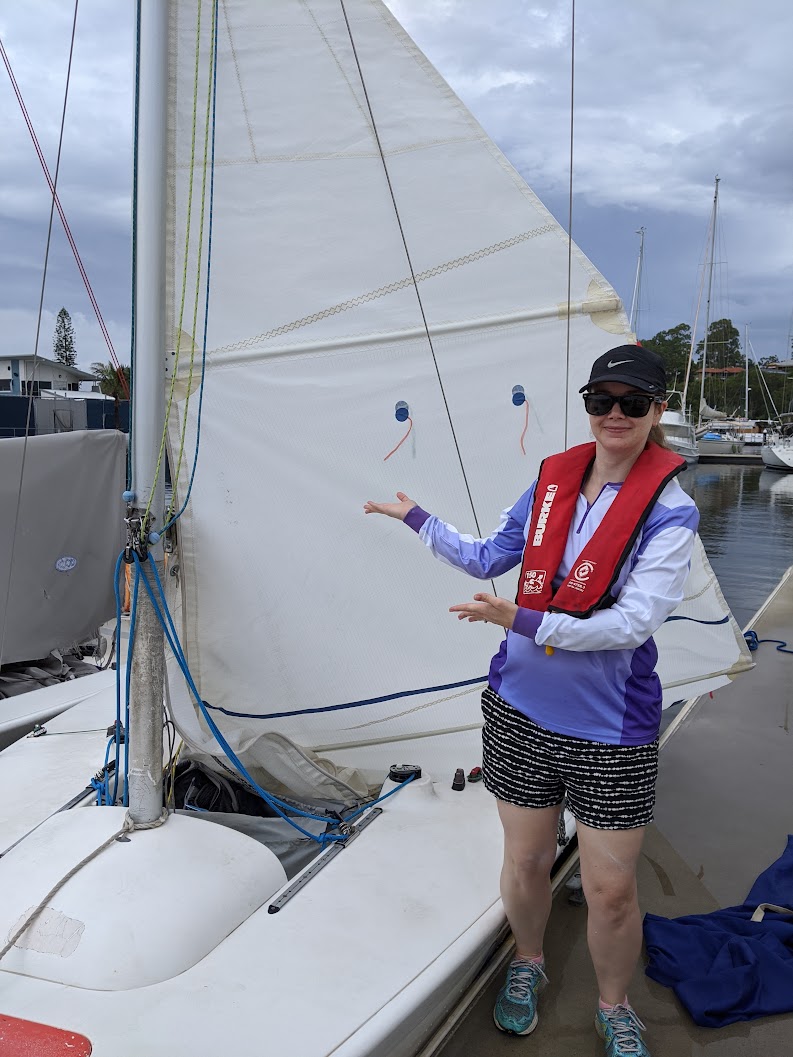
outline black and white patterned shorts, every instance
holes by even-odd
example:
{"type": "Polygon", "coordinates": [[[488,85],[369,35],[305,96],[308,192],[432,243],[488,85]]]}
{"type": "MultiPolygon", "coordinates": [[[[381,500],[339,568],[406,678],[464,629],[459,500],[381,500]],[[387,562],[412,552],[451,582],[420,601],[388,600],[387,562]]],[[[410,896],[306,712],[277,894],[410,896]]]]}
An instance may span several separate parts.
{"type": "Polygon", "coordinates": [[[482,694],[483,728],[483,778],[487,789],[500,800],[522,807],[543,808],[559,805],[565,797],[570,811],[577,821],[595,829],[620,830],[646,826],[652,821],[658,768],[658,740],[646,745],[624,746],[587,740],[548,731],[515,709],[488,687],[482,694]]]}

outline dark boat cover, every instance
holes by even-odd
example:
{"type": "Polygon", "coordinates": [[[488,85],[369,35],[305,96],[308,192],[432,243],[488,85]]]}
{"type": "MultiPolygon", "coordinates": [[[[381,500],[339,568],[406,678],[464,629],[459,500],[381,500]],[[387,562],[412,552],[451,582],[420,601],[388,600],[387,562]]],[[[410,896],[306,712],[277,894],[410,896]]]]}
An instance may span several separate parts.
{"type": "Polygon", "coordinates": [[[650,914],[644,918],[644,933],[649,959],[646,975],[672,989],[698,1025],[709,1027],[720,1027],[734,1022],[793,1011],[793,836],[789,836],[783,855],[758,877],[743,904],[705,914],[669,919],[650,914]],[[762,909],[764,904],[770,904],[779,909],[762,909]]]}

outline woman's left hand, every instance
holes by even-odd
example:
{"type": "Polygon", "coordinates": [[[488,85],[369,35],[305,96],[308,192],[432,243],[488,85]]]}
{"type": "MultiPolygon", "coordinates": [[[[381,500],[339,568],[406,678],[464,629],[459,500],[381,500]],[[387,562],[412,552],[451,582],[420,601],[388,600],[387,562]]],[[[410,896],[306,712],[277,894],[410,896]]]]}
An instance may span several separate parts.
{"type": "Polygon", "coordinates": [[[518,608],[516,604],[507,600],[488,593],[477,593],[472,602],[456,605],[450,608],[449,612],[457,613],[459,621],[467,619],[470,623],[480,621],[497,624],[508,629],[512,628],[518,608]]]}

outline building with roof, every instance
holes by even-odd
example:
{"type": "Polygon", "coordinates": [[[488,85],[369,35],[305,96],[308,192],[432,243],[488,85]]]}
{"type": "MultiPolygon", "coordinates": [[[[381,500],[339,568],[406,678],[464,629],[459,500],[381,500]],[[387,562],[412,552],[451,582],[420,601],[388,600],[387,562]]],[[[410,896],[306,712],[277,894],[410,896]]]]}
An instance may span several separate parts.
{"type": "Polygon", "coordinates": [[[0,395],[5,393],[20,396],[38,396],[42,390],[52,390],[79,391],[81,382],[97,382],[93,375],[62,362],[31,354],[16,356],[0,356],[0,395]]]}

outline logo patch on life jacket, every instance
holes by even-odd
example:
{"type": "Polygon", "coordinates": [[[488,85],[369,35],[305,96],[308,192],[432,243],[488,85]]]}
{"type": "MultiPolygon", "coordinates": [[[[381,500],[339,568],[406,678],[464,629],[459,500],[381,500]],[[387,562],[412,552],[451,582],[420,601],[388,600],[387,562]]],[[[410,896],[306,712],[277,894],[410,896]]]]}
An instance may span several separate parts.
{"type": "Polygon", "coordinates": [[[526,570],[522,586],[522,593],[526,595],[542,593],[547,575],[546,570],[526,570]]]}
{"type": "Polygon", "coordinates": [[[589,579],[595,567],[595,562],[585,560],[578,565],[573,572],[572,578],[568,582],[567,586],[581,592],[585,590],[589,579]]]}
{"type": "Polygon", "coordinates": [[[549,484],[542,502],[532,542],[532,546],[536,547],[541,545],[551,507],[556,495],[559,486],[555,484],[549,484]]]}

